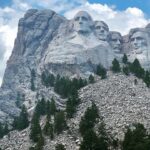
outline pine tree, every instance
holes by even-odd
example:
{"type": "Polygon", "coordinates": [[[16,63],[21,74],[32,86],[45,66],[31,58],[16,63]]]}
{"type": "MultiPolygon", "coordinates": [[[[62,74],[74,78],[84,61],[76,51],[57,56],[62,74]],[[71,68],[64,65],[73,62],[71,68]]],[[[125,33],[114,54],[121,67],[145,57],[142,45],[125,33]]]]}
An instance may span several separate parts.
{"type": "Polygon", "coordinates": [[[4,134],[3,129],[3,127],[1,123],[0,124],[0,138],[2,138],[4,134]]]}
{"type": "Polygon", "coordinates": [[[123,69],[122,70],[125,75],[129,75],[130,71],[129,72],[129,67],[127,66],[123,66],[123,69]]]}
{"type": "Polygon", "coordinates": [[[50,101],[48,100],[46,104],[46,112],[47,116],[49,119],[50,121],[51,113],[51,107],[50,109],[51,105],[50,107],[50,101]]]}
{"type": "Polygon", "coordinates": [[[67,118],[72,118],[74,113],[75,113],[76,109],[76,104],[74,102],[72,97],[69,97],[66,104],[66,108],[67,118]]]}
{"type": "Polygon", "coordinates": [[[125,64],[127,64],[128,60],[127,55],[125,53],[122,59],[122,62],[125,64]]]}
{"type": "Polygon", "coordinates": [[[63,144],[57,144],[55,148],[55,150],[66,150],[63,144]]]}
{"type": "Polygon", "coordinates": [[[115,58],[112,62],[112,70],[115,74],[116,73],[121,71],[120,65],[117,59],[115,58]]]}
{"type": "Polygon", "coordinates": [[[83,135],[84,135],[86,131],[94,127],[95,123],[96,123],[96,119],[99,118],[99,115],[97,107],[93,102],[92,105],[92,106],[88,108],[87,109],[84,115],[81,119],[79,126],[79,130],[82,136],[83,135]]]}
{"type": "Polygon", "coordinates": [[[48,75],[47,80],[48,81],[46,81],[48,85],[53,87],[55,82],[55,76],[53,74],[49,74],[51,75],[48,75]]]}
{"type": "Polygon", "coordinates": [[[44,138],[41,133],[40,136],[38,138],[37,145],[36,143],[35,150],[43,150],[44,140],[44,138]]]}
{"type": "Polygon", "coordinates": [[[46,74],[43,70],[41,77],[41,81],[43,85],[47,86],[46,80],[47,80],[46,74]]]}
{"type": "Polygon", "coordinates": [[[144,77],[144,82],[146,83],[147,87],[150,87],[150,74],[147,70],[144,77]]]}
{"type": "Polygon", "coordinates": [[[34,85],[35,77],[36,77],[35,74],[35,70],[33,68],[31,71],[31,90],[34,91],[35,91],[35,83],[34,85]]]}
{"type": "Polygon", "coordinates": [[[30,135],[30,139],[34,142],[38,142],[40,136],[41,138],[42,134],[41,128],[39,122],[39,116],[35,113],[34,113],[31,123],[31,125],[30,132],[31,130],[30,135]]]}
{"type": "Polygon", "coordinates": [[[67,125],[66,124],[65,116],[63,111],[59,111],[61,112],[57,112],[55,115],[54,122],[54,129],[55,133],[60,134],[65,128],[66,130],[67,125]]]}
{"type": "Polygon", "coordinates": [[[130,65],[130,70],[133,74],[134,73],[135,76],[139,78],[144,78],[145,72],[143,68],[142,68],[140,63],[138,59],[133,60],[135,61],[130,65]]]}
{"type": "Polygon", "coordinates": [[[102,65],[98,65],[96,70],[96,74],[102,77],[101,78],[101,79],[105,79],[107,75],[107,71],[106,70],[102,65]]]}
{"type": "Polygon", "coordinates": [[[89,83],[94,83],[95,82],[94,79],[93,75],[90,75],[89,78],[89,83]]]}
{"type": "Polygon", "coordinates": [[[44,115],[46,114],[46,102],[44,97],[43,97],[40,102],[40,107],[41,113],[39,114],[44,115]]]}
{"type": "Polygon", "coordinates": [[[45,115],[47,110],[46,102],[44,97],[42,97],[42,99],[38,101],[38,102],[35,108],[35,112],[40,118],[41,115],[45,115]]]}
{"type": "Polygon", "coordinates": [[[138,123],[139,124],[135,124],[131,127],[133,128],[127,128],[127,130],[125,134],[124,140],[122,144],[122,149],[125,150],[149,150],[150,146],[149,143],[150,145],[150,140],[147,134],[147,132],[143,125],[138,123]]]}
{"type": "Polygon", "coordinates": [[[55,101],[53,97],[51,98],[50,107],[51,115],[54,115],[56,112],[57,111],[55,101]]]}
{"type": "Polygon", "coordinates": [[[8,124],[6,122],[3,129],[3,134],[6,135],[10,132],[9,131],[8,124]]]}
{"type": "Polygon", "coordinates": [[[99,139],[99,149],[106,150],[108,150],[109,144],[110,142],[108,136],[106,132],[105,125],[103,120],[101,120],[101,123],[98,129],[98,131],[99,137],[98,135],[99,139]]]}
{"type": "Polygon", "coordinates": [[[83,141],[81,142],[80,149],[78,150],[102,150],[104,149],[100,149],[99,146],[99,142],[98,138],[96,134],[92,129],[88,129],[83,137],[83,141]]]}
{"type": "Polygon", "coordinates": [[[22,130],[28,127],[29,125],[28,115],[26,107],[23,105],[20,113],[19,117],[14,118],[14,121],[12,126],[15,128],[13,129],[22,130]]]}
{"type": "Polygon", "coordinates": [[[49,119],[47,117],[46,123],[43,129],[43,133],[48,136],[50,136],[51,140],[52,139],[54,138],[54,134],[53,125],[49,123],[49,119]]]}

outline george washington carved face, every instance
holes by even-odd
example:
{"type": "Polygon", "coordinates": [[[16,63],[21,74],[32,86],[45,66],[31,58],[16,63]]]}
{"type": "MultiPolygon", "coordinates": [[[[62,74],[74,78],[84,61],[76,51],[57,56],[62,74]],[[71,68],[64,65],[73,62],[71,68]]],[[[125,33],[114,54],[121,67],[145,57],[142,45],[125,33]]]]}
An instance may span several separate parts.
{"type": "Polygon", "coordinates": [[[78,32],[79,33],[90,33],[91,32],[91,28],[93,24],[93,22],[91,16],[85,11],[81,11],[77,13],[74,18],[74,30],[78,32]]]}

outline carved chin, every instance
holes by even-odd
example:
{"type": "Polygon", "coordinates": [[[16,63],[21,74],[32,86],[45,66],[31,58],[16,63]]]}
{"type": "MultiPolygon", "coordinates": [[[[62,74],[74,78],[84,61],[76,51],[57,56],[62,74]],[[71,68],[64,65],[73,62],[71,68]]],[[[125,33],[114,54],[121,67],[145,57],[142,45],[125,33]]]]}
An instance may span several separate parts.
{"type": "Polygon", "coordinates": [[[120,49],[115,48],[114,51],[116,53],[120,53],[120,49]]]}
{"type": "Polygon", "coordinates": [[[136,49],[135,53],[136,51],[136,54],[142,54],[144,52],[140,49],[136,49]]]}
{"type": "Polygon", "coordinates": [[[106,40],[107,39],[104,35],[102,36],[98,36],[99,40],[106,40]]]}

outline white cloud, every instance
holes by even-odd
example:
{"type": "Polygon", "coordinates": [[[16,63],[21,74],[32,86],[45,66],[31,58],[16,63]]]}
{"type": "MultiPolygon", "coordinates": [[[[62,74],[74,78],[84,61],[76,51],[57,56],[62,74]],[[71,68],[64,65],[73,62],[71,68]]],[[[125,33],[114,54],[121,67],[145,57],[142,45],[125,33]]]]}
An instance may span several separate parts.
{"type": "Polygon", "coordinates": [[[0,8],[0,61],[0,83],[1,85],[2,78],[8,57],[9,57],[13,48],[15,37],[16,37],[18,20],[22,17],[27,9],[32,8],[48,9],[52,9],[58,13],[64,13],[64,17],[65,16],[70,19],[74,16],[77,11],[82,10],[88,11],[94,19],[95,20],[102,20],[106,22],[109,26],[110,30],[114,30],[119,31],[124,34],[128,32],[130,28],[137,27],[141,27],[146,25],[149,21],[150,20],[145,19],[144,14],[140,9],[136,8],[127,8],[126,10],[122,11],[118,11],[115,6],[111,6],[99,4],[98,3],[92,4],[88,2],[88,0],[56,0],[13,0],[13,2],[12,6],[3,8],[0,8]]]}
{"type": "Polygon", "coordinates": [[[121,32],[123,35],[128,33],[131,28],[138,27],[144,27],[149,21],[149,20],[145,18],[144,14],[140,9],[133,7],[135,8],[127,8],[127,9],[123,11],[115,10],[115,6],[111,7],[105,4],[105,5],[94,3],[96,4],[91,4],[88,2],[86,2],[85,5],[83,5],[77,8],[73,9],[72,10],[65,13],[65,16],[70,19],[73,18],[73,17],[78,11],[83,10],[88,11],[88,13],[92,16],[94,20],[102,20],[106,22],[109,26],[111,31],[112,30],[115,30],[121,32]]]}

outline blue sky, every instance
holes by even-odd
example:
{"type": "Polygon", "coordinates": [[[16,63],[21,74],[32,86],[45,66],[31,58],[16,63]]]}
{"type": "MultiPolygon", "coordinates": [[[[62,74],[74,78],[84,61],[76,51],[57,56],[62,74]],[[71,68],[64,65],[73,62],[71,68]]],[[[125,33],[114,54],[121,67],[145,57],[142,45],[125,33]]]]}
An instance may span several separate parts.
{"type": "Polygon", "coordinates": [[[116,9],[120,10],[124,10],[129,7],[135,7],[140,8],[144,13],[145,11],[145,15],[149,17],[150,17],[150,0],[89,0],[89,2],[93,3],[97,3],[106,4],[112,6],[113,4],[116,8],[116,9]]]}
{"type": "MultiPolygon", "coordinates": [[[[106,4],[110,6],[115,6],[116,8],[116,9],[120,10],[124,10],[129,7],[135,7],[139,8],[144,12],[147,17],[150,17],[150,0],[88,0],[88,2],[93,3],[97,3],[106,4]]],[[[0,0],[0,7],[4,7],[9,6],[14,2],[11,0],[0,0]]],[[[43,1],[45,0],[40,0],[43,1]]],[[[52,0],[54,1],[56,0],[52,0]]]]}
{"type": "MultiPolygon", "coordinates": [[[[88,0],[88,2],[93,3],[97,3],[106,4],[110,6],[115,6],[117,10],[124,10],[129,7],[135,7],[139,8],[144,12],[147,17],[150,17],[150,0],[88,0]]],[[[14,2],[11,0],[0,0],[0,7],[4,7],[9,6],[14,2]]],[[[45,0],[40,0],[43,1],[45,0]]],[[[76,0],[79,1],[81,0],[76,0]]],[[[56,0],[52,0],[54,1],[56,0]]]]}
{"type": "Polygon", "coordinates": [[[0,7],[3,7],[10,6],[12,2],[11,0],[0,0],[0,7]]]}
{"type": "Polygon", "coordinates": [[[91,15],[94,20],[101,20],[107,23],[109,27],[110,31],[117,31],[124,35],[128,34],[129,30],[136,27],[143,27],[150,23],[150,0],[0,0],[0,86],[2,81],[3,75],[6,67],[6,63],[10,56],[11,55],[17,33],[19,19],[23,17],[27,10],[31,8],[44,9],[52,9],[57,13],[63,15],[68,19],[72,19],[77,12],[81,10],[87,11],[91,15]]]}

